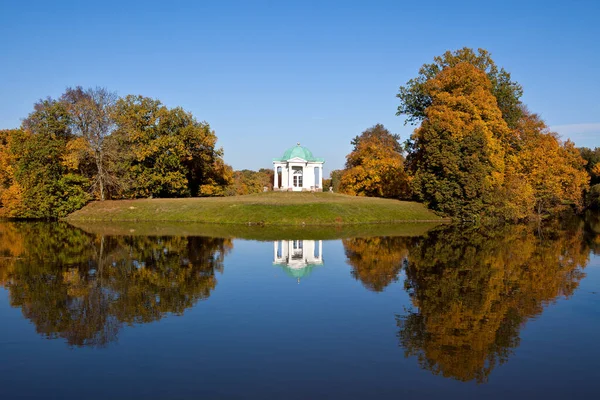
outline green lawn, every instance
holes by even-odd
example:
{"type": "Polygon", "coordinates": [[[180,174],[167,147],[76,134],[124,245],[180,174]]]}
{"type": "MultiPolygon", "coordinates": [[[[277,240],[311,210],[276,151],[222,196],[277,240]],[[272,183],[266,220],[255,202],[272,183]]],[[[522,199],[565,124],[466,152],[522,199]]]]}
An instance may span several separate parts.
{"type": "Polygon", "coordinates": [[[357,197],[331,193],[320,193],[268,192],[254,195],[213,198],[155,199],[122,200],[94,202],[67,217],[67,221],[168,221],[239,224],[282,225],[327,225],[410,222],[436,222],[445,220],[430,211],[420,203],[375,198],[357,197]]]}

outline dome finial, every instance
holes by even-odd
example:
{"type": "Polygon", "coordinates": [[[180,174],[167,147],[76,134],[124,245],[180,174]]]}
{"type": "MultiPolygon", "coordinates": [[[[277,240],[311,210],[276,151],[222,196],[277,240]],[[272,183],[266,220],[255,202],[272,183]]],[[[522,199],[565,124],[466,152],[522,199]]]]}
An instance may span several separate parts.
{"type": "Polygon", "coordinates": [[[300,146],[300,142],[297,142],[297,146],[300,146]]]}

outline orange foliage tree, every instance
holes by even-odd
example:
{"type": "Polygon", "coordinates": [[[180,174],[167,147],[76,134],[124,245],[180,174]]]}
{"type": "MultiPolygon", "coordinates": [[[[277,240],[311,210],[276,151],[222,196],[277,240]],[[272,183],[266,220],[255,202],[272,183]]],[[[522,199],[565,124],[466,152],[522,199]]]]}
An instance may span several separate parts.
{"type": "Polygon", "coordinates": [[[391,134],[383,125],[378,124],[366,130],[352,141],[355,149],[347,156],[346,167],[341,178],[339,190],[343,193],[353,195],[392,198],[407,198],[410,194],[408,176],[404,170],[404,158],[402,154],[402,148],[398,141],[400,136],[391,134]]]}
{"type": "Polygon", "coordinates": [[[12,140],[17,130],[0,130],[0,216],[5,216],[7,209],[4,204],[10,203],[15,196],[10,190],[13,186],[12,192],[14,192],[13,165],[14,162],[12,154],[10,150],[12,140]]]}
{"type": "Polygon", "coordinates": [[[427,87],[427,83],[445,69],[454,67],[461,63],[468,63],[485,73],[491,83],[491,91],[496,99],[504,120],[510,128],[514,127],[521,115],[521,103],[520,99],[523,94],[523,90],[520,84],[512,80],[510,73],[497,66],[487,50],[479,48],[476,53],[473,49],[465,47],[453,52],[447,51],[440,56],[434,57],[433,63],[423,65],[419,70],[419,74],[416,78],[409,80],[405,86],[400,87],[399,92],[396,97],[401,100],[396,115],[405,115],[407,118],[405,123],[410,123],[414,124],[426,118],[426,110],[432,103],[431,95],[427,87]]]}
{"type": "Polygon", "coordinates": [[[410,81],[400,90],[399,97],[402,103],[397,112],[408,115],[408,122],[422,121],[408,142],[407,170],[412,176],[412,188],[419,199],[433,209],[449,215],[474,220],[482,217],[512,221],[524,220],[533,216],[555,212],[561,206],[569,205],[580,211],[583,207],[583,195],[589,188],[589,179],[584,169],[586,163],[570,141],[562,143],[556,134],[551,132],[538,116],[529,112],[520,102],[521,86],[510,80],[510,74],[497,68],[486,51],[480,49],[478,54],[466,48],[453,53],[449,52],[422,67],[417,78],[410,81]]]}
{"type": "Polygon", "coordinates": [[[556,133],[551,132],[539,116],[524,110],[514,135],[516,148],[511,159],[513,168],[525,184],[529,185],[532,196],[534,211],[539,214],[552,211],[566,203],[574,205],[580,211],[583,207],[583,198],[582,194],[589,186],[589,177],[585,170],[586,161],[582,157],[571,141],[561,142],[556,133]]]}
{"type": "Polygon", "coordinates": [[[471,216],[480,214],[491,205],[494,192],[503,184],[504,170],[504,150],[501,139],[510,136],[510,131],[491,91],[491,84],[485,73],[468,63],[464,62],[441,71],[437,76],[426,83],[426,88],[433,102],[425,111],[426,116],[420,127],[414,132],[407,162],[413,175],[413,188],[420,199],[433,209],[452,215],[471,216]]]}

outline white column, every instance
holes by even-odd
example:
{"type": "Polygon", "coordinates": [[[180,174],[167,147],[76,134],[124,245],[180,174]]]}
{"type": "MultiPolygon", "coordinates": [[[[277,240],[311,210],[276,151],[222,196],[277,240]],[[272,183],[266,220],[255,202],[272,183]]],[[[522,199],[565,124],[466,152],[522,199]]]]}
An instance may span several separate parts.
{"type": "Polygon", "coordinates": [[[273,189],[275,190],[277,188],[278,176],[278,166],[279,165],[275,164],[274,169],[274,176],[273,189]]]}
{"type": "Polygon", "coordinates": [[[318,187],[322,189],[323,188],[322,184],[323,180],[323,166],[322,163],[319,167],[319,178],[318,187]]]}
{"type": "Polygon", "coordinates": [[[305,260],[310,263],[315,262],[314,252],[315,250],[315,241],[313,240],[305,240],[303,244],[304,250],[305,251],[304,256],[305,260]]]}
{"type": "Polygon", "coordinates": [[[323,260],[322,247],[322,240],[319,240],[319,258],[321,262],[323,260]]]}
{"type": "Polygon", "coordinates": [[[274,262],[278,262],[277,252],[278,248],[278,241],[274,241],[274,262]]]}
{"type": "Polygon", "coordinates": [[[288,168],[284,165],[281,166],[282,170],[282,178],[281,185],[284,189],[288,187],[288,182],[287,169],[288,168]]]}

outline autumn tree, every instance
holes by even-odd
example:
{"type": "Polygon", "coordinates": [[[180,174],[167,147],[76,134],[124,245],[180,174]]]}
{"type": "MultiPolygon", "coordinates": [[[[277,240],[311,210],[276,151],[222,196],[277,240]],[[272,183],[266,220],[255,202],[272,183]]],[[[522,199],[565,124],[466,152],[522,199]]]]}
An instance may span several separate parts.
{"type": "Polygon", "coordinates": [[[53,219],[63,217],[80,208],[93,199],[122,198],[202,196],[222,196],[233,180],[233,169],[223,161],[223,150],[216,147],[217,137],[206,122],[199,122],[189,113],[180,108],[169,109],[156,100],[140,96],[130,96],[120,99],[104,88],[85,89],[78,87],[67,89],[59,99],[48,98],[35,104],[34,109],[24,121],[20,129],[0,131],[0,215],[4,217],[53,219]]]}
{"type": "Polygon", "coordinates": [[[492,85],[485,73],[468,62],[462,62],[453,67],[447,67],[425,83],[424,88],[431,97],[431,103],[425,110],[425,117],[421,125],[411,137],[410,153],[407,159],[408,167],[413,176],[413,188],[417,196],[431,208],[450,215],[466,217],[470,219],[481,213],[492,204],[494,193],[502,186],[504,174],[504,157],[505,151],[502,140],[511,134],[503,118],[492,91],[492,85]]]}
{"type": "Polygon", "coordinates": [[[159,101],[141,96],[130,96],[117,100],[115,108],[115,118],[117,125],[115,135],[121,149],[128,151],[127,166],[127,178],[123,180],[129,184],[124,194],[128,197],[145,197],[214,196],[223,195],[232,178],[232,169],[223,162],[223,150],[216,147],[217,137],[206,122],[199,122],[189,113],[180,108],[169,109],[159,101]]]}
{"type": "Polygon", "coordinates": [[[565,204],[570,204],[580,211],[583,207],[583,193],[588,189],[589,177],[585,170],[586,162],[571,141],[562,142],[556,133],[551,132],[539,116],[523,109],[522,116],[518,122],[514,137],[515,148],[510,150],[513,156],[509,159],[511,166],[522,182],[523,190],[529,190],[532,194],[533,211],[538,214],[551,212],[565,204]]]}
{"type": "Polygon", "coordinates": [[[346,158],[346,166],[340,181],[340,191],[352,195],[393,198],[404,198],[409,196],[409,179],[404,170],[404,158],[402,154],[402,147],[398,141],[400,136],[392,134],[380,123],[366,130],[359,136],[355,137],[352,142],[354,149],[346,158]]]}
{"type": "Polygon", "coordinates": [[[273,190],[274,172],[272,169],[264,169],[264,168],[257,171],[249,170],[245,169],[245,170],[234,171],[232,184],[228,187],[226,193],[229,195],[243,195],[263,192],[265,187],[269,190],[273,190]]]}
{"type": "Polygon", "coordinates": [[[13,134],[13,130],[0,130],[0,190],[4,190],[10,186],[12,179],[10,153],[10,142],[12,138],[13,134]]]}
{"type": "MultiPolygon", "coordinates": [[[[549,214],[565,204],[581,210],[583,205],[582,196],[589,187],[584,171],[585,163],[570,141],[562,142],[557,134],[550,132],[545,124],[537,115],[530,113],[520,100],[522,89],[518,83],[512,81],[509,74],[495,65],[488,52],[481,49],[476,53],[472,49],[464,48],[435,58],[434,63],[423,65],[418,76],[400,88],[398,115],[406,115],[409,123],[421,123],[407,142],[407,169],[412,176],[412,187],[418,197],[432,208],[447,214],[473,220],[483,217],[515,222],[529,218],[535,214],[549,214]]],[[[593,160],[593,151],[584,152],[587,157],[593,160]]],[[[595,172],[588,167],[588,171],[592,176],[595,172]]]]}
{"type": "Polygon", "coordinates": [[[432,87],[428,83],[445,69],[454,67],[461,63],[468,63],[486,74],[491,84],[490,90],[495,98],[505,121],[510,128],[514,127],[521,116],[520,99],[523,93],[521,85],[511,80],[510,74],[502,68],[498,68],[488,51],[480,49],[476,52],[472,49],[466,47],[453,52],[447,51],[443,55],[435,57],[433,63],[423,65],[420,69],[417,77],[408,81],[405,86],[401,86],[396,97],[401,101],[397,111],[397,115],[405,115],[407,123],[417,124],[427,118],[426,109],[432,105],[433,101],[432,87]]]}
{"type": "Polygon", "coordinates": [[[11,186],[3,192],[3,206],[5,215],[12,217],[31,218],[56,218],[65,216],[71,212],[82,207],[89,199],[86,189],[88,182],[86,178],[69,170],[65,162],[68,144],[74,137],[70,127],[71,120],[69,112],[62,102],[47,98],[35,104],[34,111],[23,121],[23,129],[12,132],[12,138],[8,149],[10,164],[11,186]]]}
{"type": "Polygon", "coordinates": [[[0,130],[0,216],[3,216],[7,209],[5,203],[10,208],[15,208],[10,206],[10,203],[14,201],[20,202],[20,198],[14,199],[15,196],[19,197],[19,188],[14,185],[13,171],[14,157],[11,150],[13,139],[21,134],[18,130],[0,130]]]}
{"type": "Polygon", "coordinates": [[[75,88],[67,88],[60,101],[64,103],[70,115],[71,129],[77,139],[69,143],[70,158],[73,167],[81,171],[82,175],[90,179],[92,192],[97,193],[97,198],[104,200],[108,194],[117,192],[119,185],[118,178],[112,169],[115,164],[115,159],[119,157],[120,151],[109,138],[116,125],[113,119],[113,110],[118,96],[104,88],[85,89],[79,86],[75,88]]]}

